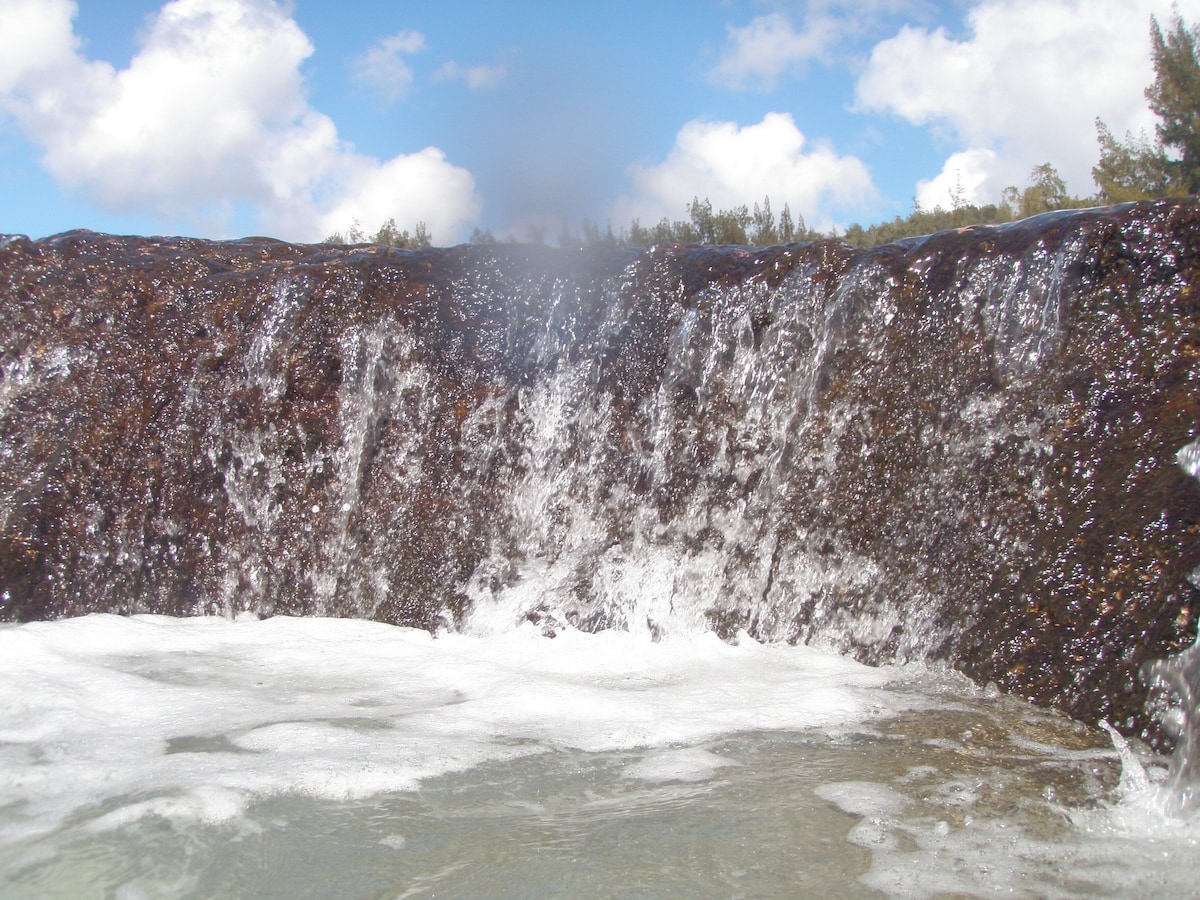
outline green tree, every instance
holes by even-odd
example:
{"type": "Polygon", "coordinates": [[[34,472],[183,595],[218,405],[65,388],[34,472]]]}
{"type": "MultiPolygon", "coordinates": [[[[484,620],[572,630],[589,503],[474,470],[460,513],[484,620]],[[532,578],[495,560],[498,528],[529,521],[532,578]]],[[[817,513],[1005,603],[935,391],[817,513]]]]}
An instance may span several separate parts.
{"type": "Polygon", "coordinates": [[[770,246],[780,242],[780,237],[771,208],[769,196],[766,196],[761,207],[758,203],[754,204],[751,216],[751,229],[748,235],[752,244],[758,246],[770,246]]]}
{"type": "Polygon", "coordinates": [[[346,232],[335,232],[324,239],[321,243],[332,244],[360,244],[369,243],[385,247],[415,249],[431,246],[431,238],[425,222],[418,222],[412,235],[406,230],[400,230],[397,226],[394,218],[389,218],[381,226],[373,237],[368,238],[357,219],[353,220],[346,232]]]}
{"type": "MultiPolygon", "coordinates": [[[[1030,174],[1030,184],[1025,190],[1019,192],[1019,203],[1016,207],[1018,217],[1027,217],[1073,205],[1067,191],[1065,183],[1055,168],[1048,162],[1034,167],[1030,174]]],[[[1009,191],[1016,192],[1015,188],[1008,188],[1004,193],[1005,200],[1009,201],[1009,191]]]]}
{"type": "Polygon", "coordinates": [[[394,218],[389,218],[370,241],[377,245],[387,247],[409,249],[416,249],[431,246],[431,241],[425,222],[418,222],[412,235],[406,230],[399,230],[394,218]]]}
{"type": "Polygon", "coordinates": [[[704,243],[716,243],[716,227],[711,202],[707,198],[702,202],[696,196],[688,207],[689,218],[697,236],[695,240],[704,243]]]}
{"type": "MultiPolygon", "coordinates": [[[[785,243],[795,240],[797,231],[789,206],[786,202],[780,214],[779,225],[779,236],[780,242],[785,243]]],[[[804,223],[802,215],[800,218],[800,231],[804,231],[804,223]]]]}
{"type": "Polygon", "coordinates": [[[1172,181],[1192,193],[1200,192],[1200,63],[1197,59],[1197,34],[1186,26],[1181,17],[1177,15],[1170,31],[1164,35],[1156,19],[1152,19],[1151,35],[1155,80],[1145,93],[1152,110],[1159,119],[1156,129],[1159,144],[1171,153],[1172,181]]]}
{"type": "Polygon", "coordinates": [[[721,210],[713,216],[714,236],[713,243],[729,245],[744,245],[750,243],[747,230],[751,222],[751,215],[746,205],[741,205],[729,210],[721,210]]]}
{"type": "Polygon", "coordinates": [[[1144,94],[1158,120],[1155,130],[1156,141],[1152,144],[1143,134],[1136,139],[1128,133],[1123,142],[1117,140],[1102,120],[1096,120],[1100,159],[1092,171],[1101,201],[1120,202],[1151,197],[1200,192],[1200,61],[1197,57],[1197,30],[1188,27],[1180,16],[1176,15],[1169,31],[1164,33],[1156,18],[1152,17],[1150,38],[1155,78],[1144,94]]]}
{"type": "Polygon", "coordinates": [[[1124,142],[1117,141],[1103,121],[1096,119],[1097,135],[1100,148],[1100,160],[1092,170],[1093,178],[1099,190],[1099,199],[1106,203],[1120,203],[1145,199],[1183,192],[1172,186],[1170,163],[1160,146],[1151,143],[1144,132],[1136,138],[1127,133],[1124,142]]]}
{"type": "Polygon", "coordinates": [[[400,245],[402,241],[406,241],[408,237],[407,232],[401,232],[396,225],[395,218],[388,218],[382,225],[371,240],[372,243],[382,246],[391,247],[395,247],[400,245]]]}
{"type": "Polygon", "coordinates": [[[350,226],[344,234],[341,232],[335,232],[323,239],[322,243],[329,244],[359,244],[367,242],[366,236],[362,229],[361,224],[357,219],[353,219],[350,226]]]}

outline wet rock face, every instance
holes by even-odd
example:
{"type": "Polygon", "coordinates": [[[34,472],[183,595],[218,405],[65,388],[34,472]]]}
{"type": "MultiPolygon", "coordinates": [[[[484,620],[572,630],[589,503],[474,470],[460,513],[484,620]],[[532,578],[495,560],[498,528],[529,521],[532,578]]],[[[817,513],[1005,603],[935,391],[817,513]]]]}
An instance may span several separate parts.
{"type": "Polygon", "coordinates": [[[496,246],[419,251],[294,246],[260,239],[222,243],[68,234],[38,242],[10,238],[0,249],[0,618],[24,620],[96,611],[353,615],[424,627],[533,620],[546,627],[696,628],[831,645],[871,660],[946,657],[968,674],[1092,720],[1103,715],[1132,730],[1143,726],[1138,667],[1193,640],[1200,592],[1187,578],[1200,567],[1200,484],[1176,464],[1176,454],[1200,434],[1200,205],[1188,199],[1047,216],[1012,226],[963,230],[859,253],[836,241],[763,249],[664,247],[645,253],[496,246]]]}

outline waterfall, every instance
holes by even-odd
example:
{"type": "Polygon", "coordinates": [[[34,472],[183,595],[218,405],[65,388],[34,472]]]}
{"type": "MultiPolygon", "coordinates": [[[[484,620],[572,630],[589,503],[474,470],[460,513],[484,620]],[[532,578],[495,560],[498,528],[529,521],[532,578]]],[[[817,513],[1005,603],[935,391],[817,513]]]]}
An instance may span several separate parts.
{"type": "Polygon", "coordinates": [[[831,647],[870,662],[944,658],[973,678],[1133,733],[1152,727],[1138,668],[1189,646],[1195,637],[1200,559],[1200,484],[1175,459],[1200,436],[1200,319],[1197,294],[1200,204],[1188,198],[1048,215],[1007,226],[970,228],[860,252],[836,240],[759,249],[695,246],[570,249],[499,245],[417,250],[117,237],[77,231],[39,241],[5,237],[0,252],[0,618],[20,621],[97,611],[335,615],[435,628],[495,631],[532,621],[545,631],[623,629],[652,635],[696,630],[831,647]]]}

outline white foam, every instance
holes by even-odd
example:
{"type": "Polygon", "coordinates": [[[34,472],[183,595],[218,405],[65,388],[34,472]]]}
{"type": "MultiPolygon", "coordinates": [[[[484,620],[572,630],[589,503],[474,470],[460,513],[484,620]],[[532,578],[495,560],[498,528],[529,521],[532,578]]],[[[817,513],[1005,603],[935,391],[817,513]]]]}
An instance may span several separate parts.
{"type": "MultiPolygon", "coordinates": [[[[1122,777],[1115,803],[1104,801],[1082,808],[1055,807],[1052,800],[1045,805],[1061,818],[1057,823],[1027,814],[1037,803],[1028,797],[999,814],[982,802],[984,795],[1000,791],[1009,775],[1000,767],[990,767],[980,775],[947,775],[931,767],[913,767],[890,784],[858,781],[822,784],[813,793],[845,812],[862,819],[848,833],[847,840],[872,852],[872,867],[860,881],[885,895],[895,897],[979,896],[1002,895],[1074,898],[1085,896],[1193,896],[1195,868],[1200,850],[1200,820],[1171,816],[1169,799],[1161,788],[1151,783],[1126,741],[1113,737],[1124,767],[1136,764],[1135,773],[1122,777]]],[[[1082,757],[1063,750],[1053,755],[1069,763],[1082,757]]]]}
{"type": "Polygon", "coordinates": [[[654,752],[637,762],[626,767],[623,773],[625,777],[653,783],[664,783],[674,781],[692,783],[706,781],[714,777],[721,768],[740,765],[737,761],[729,759],[699,748],[685,748],[654,752]]]}
{"type": "MultiPolygon", "coordinates": [[[[488,636],[440,635],[357,620],[271,618],[265,621],[92,615],[85,618],[0,627],[0,842],[52,831],[79,810],[96,807],[89,827],[108,829],[147,815],[187,821],[222,821],[237,817],[254,798],[288,791],[339,800],[414,789],[423,779],[497,760],[564,748],[599,751],[639,748],[676,748],[631,767],[630,776],[649,780],[706,778],[728,761],[689,746],[723,734],[749,730],[834,728],[889,713],[879,688],[899,674],[807,648],[742,641],[733,646],[705,633],[654,642],[638,634],[565,632],[550,640],[531,627],[488,636]]],[[[896,708],[921,701],[895,695],[896,708]]]]}
{"type": "Polygon", "coordinates": [[[1194,478],[1200,479],[1200,439],[1191,442],[1180,449],[1176,455],[1177,464],[1188,474],[1194,478]]]}

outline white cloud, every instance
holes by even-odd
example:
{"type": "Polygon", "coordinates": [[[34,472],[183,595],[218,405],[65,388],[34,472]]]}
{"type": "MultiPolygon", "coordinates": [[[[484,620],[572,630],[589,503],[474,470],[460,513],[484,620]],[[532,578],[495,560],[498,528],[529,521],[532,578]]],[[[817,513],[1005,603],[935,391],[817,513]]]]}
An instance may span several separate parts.
{"type": "Polygon", "coordinates": [[[988,148],[973,148],[968,150],[952,154],[946,161],[941,172],[935,178],[918,181],[915,199],[920,208],[928,210],[940,208],[949,210],[960,204],[971,204],[980,205],[995,201],[1006,185],[997,181],[993,174],[996,167],[996,153],[988,148]]]}
{"type": "MultiPolygon", "coordinates": [[[[408,228],[420,221],[425,223],[434,238],[454,233],[462,227],[462,209],[444,211],[448,196],[466,198],[473,196],[474,181],[470,173],[449,164],[441,150],[430,147],[419,152],[394,158],[382,164],[360,157],[346,165],[340,180],[339,199],[321,216],[322,233],[344,230],[355,218],[369,228],[382,223],[389,217],[396,217],[399,227],[408,228]],[[413,213],[402,219],[397,213],[398,200],[413,213]]],[[[478,216],[479,208],[470,205],[470,220],[478,216]]]]}
{"type": "Polygon", "coordinates": [[[339,139],[334,122],[307,104],[300,67],[314,48],[295,22],[273,0],[175,0],[162,8],[129,66],[122,70],[81,57],[71,23],[76,7],[68,0],[0,0],[0,109],[12,114],[30,140],[43,150],[42,165],[58,182],[110,210],[146,213],[198,223],[205,233],[221,233],[235,207],[248,204],[277,236],[301,240],[319,239],[329,232],[334,213],[348,217],[332,225],[341,230],[356,216],[367,228],[391,215],[403,226],[424,220],[438,241],[454,240],[478,216],[480,205],[470,173],[449,163],[435,147],[385,161],[359,154],[339,139]]]}
{"type": "Polygon", "coordinates": [[[39,73],[62,67],[72,62],[77,41],[73,34],[71,22],[75,12],[74,3],[69,0],[3,0],[0,9],[4,27],[0,31],[0,92],[11,91],[27,80],[38,77],[39,73]]]}
{"type": "Polygon", "coordinates": [[[787,203],[794,215],[803,215],[808,225],[826,229],[834,224],[833,209],[840,206],[860,207],[874,198],[875,190],[866,166],[854,156],[839,156],[830,145],[818,143],[811,148],[789,114],[769,113],[757,124],[740,127],[734,122],[689,121],[677,134],[675,144],[665,161],[656,165],[634,164],[629,171],[636,195],[620,199],[614,209],[614,221],[627,222],[636,217],[644,224],[652,224],[663,218],[682,219],[693,197],[708,198],[716,209],[757,202],[768,195],[776,212],[787,203]]]}
{"type": "Polygon", "coordinates": [[[439,80],[456,81],[462,81],[470,89],[477,90],[494,88],[502,82],[508,73],[503,65],[493,66],[484,65],[464,66],[452,60],[441,65],[434,73],[434,78],[439,80]]]}
{"type": "MultiPolygon", "coordinates": [[[[1172,0],[983,0],[967,14],[967,37],[957,41],[943,29],[904,27],[893,37],[876,45],[857,87],[857,108],[861,111],[889,111],[916,125],[928,127],[957,149],[939,176],[917,188],[930,200],[954,183],[953,171],[963,172],[964,185],[977,195],[972,198],[994,202],[1005,184],[1025,184],[1032,167],[1050,161],[1059,171],[1073,193],[1088,194],[1094,190],[1090,172],[1098,157],[1094,120],[1102,117],[1117,135],[1154,127],[1142,90],[1153,78],[1148,36],[1151,13],[1167,24],[1172,16],[1172,0]]],[[[1178,4],[1184,17],[1194,21],[1200,10],[1200,0],[1184,0],[1178,4]]]]}
{"type": "Polygon", "coordinates": [[[824,15],[811,15],[802,31],[797,32],[788,18],[779,12],[756,17],[745,27],[727,26],[728,43],[709,75],[712,81],[725,87],[740,88],[759,86],[768,90],[773,89],[779,77],[806,61],[823,57],[838,35],[838,26],[832,18],[824,15]]]}
{"type": "Polygon", "coordinates": [[[721,87],[736,89],[759,88],[770,92],[783,76],[794,73],[810,61],[829,63],[842,54],[853,51],[850,43],[880,29],[898,15],[913,15],[923,18],[930,14],[930,0],[804,0],[803,9],[801,27],[795,26],[796,17],[780,12],[772,12],[755,17],[745,26],[727,26],[725,43],[716,62],[708,71],[709,81],[721,87]]]}
{"type": "Polygon", "coordinates": [[[425,48],[425,38],[419,31],[405,30],[384,38],[355,59],[353,65],[353,74],[356,79],[374,89],[390,102],[396,101],[406,93],[413,81],[413,72],[402,56],[418,53],[425,48]]]}

